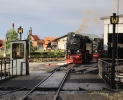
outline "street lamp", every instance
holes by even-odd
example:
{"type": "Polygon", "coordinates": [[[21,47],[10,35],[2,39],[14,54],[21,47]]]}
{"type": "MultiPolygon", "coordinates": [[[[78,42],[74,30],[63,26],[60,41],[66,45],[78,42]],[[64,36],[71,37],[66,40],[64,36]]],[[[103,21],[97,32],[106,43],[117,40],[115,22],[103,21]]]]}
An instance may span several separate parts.
{"type": "Polygon", "coordinates": [[[28,36],[29,40],[29,59],[30,57],[30,45],[31,37],[30,37],[32,34],[32,27],[30,27],[29,32],[29,38],[28,36]]]}
{"type": "Polygon", "coordinates": [[[32,35],[32,27],[30,27],[29,31],[29,35],[32,35]]]}
{"type": "Polygon", "coordinates": [[[9,34],[9,30],[7,30],[6,39],[8,42],[9,34]]]}

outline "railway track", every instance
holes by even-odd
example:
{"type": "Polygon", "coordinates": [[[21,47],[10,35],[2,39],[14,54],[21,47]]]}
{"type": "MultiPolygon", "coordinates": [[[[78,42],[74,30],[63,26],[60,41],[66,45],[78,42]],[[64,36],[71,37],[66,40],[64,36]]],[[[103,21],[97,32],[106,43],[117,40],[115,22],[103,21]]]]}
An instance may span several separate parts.
{"type": "Polygon", "coordinates": [[[38,84],[33,88],[29,91],[24,96],[19,98],[19,100],[28,100],[28,97],[32,92],[36,90],[36,88],[44,82],[50,77],[51,77],[56,71],[60,70],[61,67],[68,67],[67,69],[68,69],[65,73],[65,75],[62,80],[57,91],[56,94],[53,100],[56,100],[61,89],[65,81],[66,77],[68,76],[69,72],[73,69],[74,66],[75,66],[75,64],[74,65],[71,64],[71,65],[70,64],[65,64],[65,65],[60,66],[52,71],[50,75],[46,77],[45,79],[38,84]],[[69,65],[69,66],[68,66],[69,65]]]}
{"type": "Polygon", "coordinates": [[[59,87],[55,95],[53,100],[57,100],[57,99],[62,87],[63,86],[68,75],[73,69],[73,68],[77,66],[78,65],[74,65],[70,67],[67,71],[59,87]]]}
{"type": "MultiPolygon", "coordinates": [[[[22,97],[18,98],[21,100],[26,100],[27,96],[34,91],[35,91],[36,88],[45,81],[54,73],[59,70],[60,70],[61,67],[65,67],[69,65],[70,64],[65,64],[63,65],[58,67],[51,71],[51,74],[48,76],[43,80],[36,85],[30,90],[22,97]]],[[[9,95],[16,92],[24,90],[27,90],[29,88],[27,87],[23,87],[19,88],[15,89],[17,88],[11,88],[12,90],[11,91],[7,91],[0,93],[0,99],[1,100],[1,99],[3,100],[5,99],[3,99],[2,98],[6,97],[5,96],[5,95],[9,95]],[[14,90],[13,91],[13,89],[14,89],[14,90]]],[[[0,89],[3,89],[3,87],[0,87],[0,89]]],[[[36,77],[38,77],[37,75],[36,77]]]]}
{"type": "MultiPolygon", "coordinates": [[[[19,92],[22,91],[18,89],[14,91],[10,91],[5,93],[0,94],[0,97],[4,96],[5,98],[5,95],[10,94],[10,97],[12,97],[12,95],[15,95],[15,96],[16,100],[40,100],[42,98],[49,100],[56,100],[60,98],[58,97],[62,98],[63,95],[62,94],[63,92],[72,91],[87,91],[91,88],[92,89],[95,83],[97,82],[97,86],[100,82],[99,83],[96,81],[101,81],[100,80],[97,76],[97,69],[98,69],[95,64],[87,65],[89,64],[82,64],[84,65],[76,64],[66,64],[61,66],[60,66],[56,68],[52,71],[41,81],[41,80],[34,85],[33,86],[32,88],[25,90],[24,90],[24,86],[22,89],[23,90],[25,91],[19,92]],[[14,92],[19,91],[18,93],[22,93],[17,96],[16,93],[15,94],[14,93],[14,92]],[[42,95],[37,95],[37,93],[39,93],[42,95]],[[49,93],[53,94],[51,95],[49,95],[49,93]],[[48,95],[45,95],[45,93],[48,94],[48,95]],[[13,94],[11,94],[12,92],[13,94]],[[86,86],[87,85],[89,86],[86,86]]],[[[1,100],[7,100],[5,99],[0,99],[1,100]]]]}

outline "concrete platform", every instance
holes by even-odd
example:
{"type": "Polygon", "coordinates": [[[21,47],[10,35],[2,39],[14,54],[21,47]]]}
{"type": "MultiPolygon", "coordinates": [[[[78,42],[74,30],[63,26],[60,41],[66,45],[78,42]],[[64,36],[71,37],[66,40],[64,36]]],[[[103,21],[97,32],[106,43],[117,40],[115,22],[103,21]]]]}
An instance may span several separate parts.
{"type": "Polygon", "coordinates": [[[7,89],[16,89],[24,87],[27,87],[27,89],[31,89],[46,77],[47,76],[19,76],[14,78],[1,83],[0,82],[0,87],[4,87],[2,88],[6,90],[7,89]]]}
{"type": "Polygon", "coordinates": [[[85,91],[89,91],[100,90],[100,91],[104,89],[102,88],[108,88],[108,87],[103,80],[103,79],[100,78],[98,74],[94,74],[88,73],[90,74],[85,74],[77,73],[79,74],[71,73],[67,79],[65,84],[64,85],[62,89],[68,91],[66,90],[75,91],[80,91],[78,90],[82,91],[80,90],[85,91]]]}
{"type": "Polygon", "coordinates": [[[80,91],[78,90],[83,91],[95,91],[99,90],[100,91],[104,89],[102,88],[108,88],[108,86],[104,83],[65,83],[62,89],[62,90],[71,91],[80,91]]]}

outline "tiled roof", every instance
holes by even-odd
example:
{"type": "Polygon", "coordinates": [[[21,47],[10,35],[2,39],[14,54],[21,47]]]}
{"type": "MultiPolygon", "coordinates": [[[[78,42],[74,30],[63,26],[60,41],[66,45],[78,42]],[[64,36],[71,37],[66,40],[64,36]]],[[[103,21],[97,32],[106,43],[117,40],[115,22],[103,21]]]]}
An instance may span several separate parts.
{"type": "Polygon", "coordinates": [[[36,35],[31,35],[34,39],[36,41],[41,39],[36,35]]]}
{"type": "MultiPolygon", "coordinates": [[[[5,40],[0,40],[0,44],[4,44],[3,43],[4,41],[5,40]]],[[[3,46],[4,45],[0,46],[0,49],[3,49],[5,47],[3,46]]]]}
{"type": "Polygon", "coordinates": [[[5,47],[1,46],[0,49],[3,49],[5,47]]]}
{"type": "Polygon", "coordinates": [[[57,38],[59,37],[55,36],[53,37],[46,37],[45,36],[44,41],[52,41],[57,38]]]}
{"type": "Polygon", "coordinates": [[[65,37],[67,37],[67,35],[62,35],[64,36],[59,37],[53,40],[56,41],[65,37]]]}
{"type": "Polygon", "coordinates": [[[56,39],[57,38],[59,37],[55,36],[53,37],[45,37],[44,40],[44,44],[46,45],[50,42],[56,39]]]}
{"type": "Polygon", "coordinates": [[[41,39],[36,42],[39,44],[44,44],[44,40],[41,39]]]}
{"type": "Polygon", "coordinates": [[[3,44],[3,40],[0,40],[0,44],[3,44]]]}

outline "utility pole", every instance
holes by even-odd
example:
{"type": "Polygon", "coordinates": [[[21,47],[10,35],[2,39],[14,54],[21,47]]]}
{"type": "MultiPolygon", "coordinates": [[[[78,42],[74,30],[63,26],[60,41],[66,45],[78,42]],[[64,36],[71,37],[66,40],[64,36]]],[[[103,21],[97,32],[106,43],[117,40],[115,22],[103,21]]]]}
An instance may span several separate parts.
{"type": "MultiPolygon", "coordinates": [[[[118,23],[117,26],[117,32],[116,39],[117,37],[116,48],[117,46],[116,51],[116,64],[118,64],[118,33],[119,35],[118,28],[118,23]]],[[[119,0],[117,0],[117,16],[119,16],[119,0]]]]}

